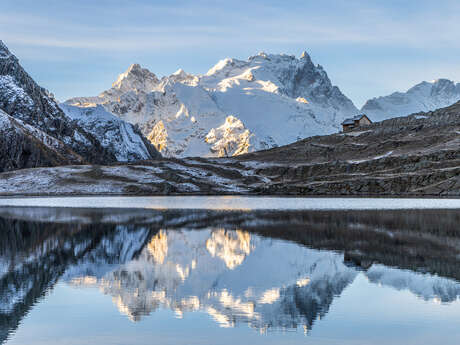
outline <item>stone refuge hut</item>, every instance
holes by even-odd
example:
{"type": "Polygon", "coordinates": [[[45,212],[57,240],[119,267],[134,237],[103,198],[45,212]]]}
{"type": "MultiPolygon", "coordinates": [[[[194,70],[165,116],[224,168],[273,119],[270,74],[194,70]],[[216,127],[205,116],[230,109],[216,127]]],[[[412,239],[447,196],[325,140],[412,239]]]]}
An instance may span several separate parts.
{"type": "Polygon", "coordinates": [[[342,123],[343,131],[344,132],[352,131],[354,129],[358,127],[371,124],[372,122],[365,114],[355,115],[354,117],[345,119],[342,123]]]}

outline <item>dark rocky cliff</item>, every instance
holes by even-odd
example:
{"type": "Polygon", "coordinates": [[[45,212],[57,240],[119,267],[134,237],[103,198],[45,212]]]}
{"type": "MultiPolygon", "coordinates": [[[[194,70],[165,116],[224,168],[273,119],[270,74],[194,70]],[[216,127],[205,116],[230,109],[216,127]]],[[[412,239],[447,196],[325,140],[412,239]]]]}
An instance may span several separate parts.
{"type": "Polygon", "coordinates": [[[89,162],[98,164],[116,162],[115,156],[103,148],[96,138],[68,120],[51,95],[44,89],[38,85],[22,67],[19,63],[18,59],[12,54],[4,44],[0,40],[0,108],[13,117],[18,119],[41,130],[51,136],[63,142],[89,162]]]}
{"type": "Polygon", "coordinates": [[[61,142],[49,136],[33,127],[26,125],[19,120],[13,118],[0,110],[0,172],[14,170],[22,168],[45,167],[49,167],[64,164],[80,164],[84,162],[83,158],[68,148],[61,142]]]}

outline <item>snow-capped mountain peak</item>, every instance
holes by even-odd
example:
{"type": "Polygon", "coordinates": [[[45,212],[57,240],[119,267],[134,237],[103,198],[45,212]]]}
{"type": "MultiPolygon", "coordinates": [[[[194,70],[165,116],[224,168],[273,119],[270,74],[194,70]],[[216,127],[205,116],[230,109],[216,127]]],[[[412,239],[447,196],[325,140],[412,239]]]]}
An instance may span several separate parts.
{"type": "Polygon", "coordinates": [[[227,58],[218,62],[200,81],[209,88],[226,89],[217,86],[229,84],[222,82],[234,78],[239,79],[241,83],[245,81],[258,83],[262,86],[269,85],[272,87],[262,87],[263,91],[282,94],[291,98],[296,98],[301,97],[306,99],[323,107],[331,106],[335,108],[346,107],[349,112],[353,113],[355,108],[351,101],[343,95],[337,87],[333,86],[324,69],[319,65],[315,66],[307,52],[303,52],[299,60],[295,56],[283,54],[272,54],[260,53],[257,55],[249,57],[247,61],[227,58]],[[220,83],[217,85],[212,85],[213,79],[220,83]]]}
{"type": "Polygon", "coordinates": [[[405,92],[395,92],[389,95],[368,100],[362,108],[362,112],[366,113],[373,121],[379,121],[395,117],[408,115],[414,113],[424,111],[431,111],[448,106],[460,100],[460,84],[448,79],[441,79],[429,81],[424,81],[412,87],[405,92]]]}
{"type": "MultiPolygon", "coordinates": [[[[18,60],[0,40],[0,109],[15,120],[9,125],[19,131],[14,137],[16,142],[3,140],[0,144],[0,151],[13,152],[18,152],[4,157],[8,158],[0,170],[16,168],[41,166],[51,166],[77,162],[98,164],[156,158],[160,156],[155,149],[132,124],[127,123],[112,114],[108,113],[102,106],[98,108],[82,107],[77,108],[67,107],[64,112],[50,92],[39,86],[21,66],[18,60]],[[27,152],[33,152],[32,159],[27,158],[27,152]],[[23,155],[24,159],[19,159],[23,155]]],[[[118,94],[124,94],[126,89],[133,93],[138,89],[151,89],[151,84],[159,81],[151,72],[133,64],[130,69],[119,78],[116,83],[118,94]]]]}
{"type": "Polygon", "coordinates": [[[156,88],[160,82],[156,75],[147,69],[143,68],[138,64],[134,64],[129,67],[127,71],[119,75],[118,79],[112,84],[112,88],[125,92],[133,91],[138,92],[149,92],[156,88]]]}
{"type": "Polygon", "coordinates": [[[438,95],[444,93],[449,94],[460,93],[460,83],[455,84],[455,82],[448,79],[445,79],[441,78],[443,79],[438,79],[433,81],[432,84],[432,94],[434,94],[438,95]]]}
{"type": "Polygon", "coordinates": [[[7,47],[3,42],[4,41],[0,40],[0,58],[7,58],[11,56],[12,55],[7,47]]]}
{"type": "Polygon", "coordinates": [[[183,75],[187,73],[182,69],[181,68],[179,69],[171,75],[177,75],[175,76],[179,75],[183,75]]]}
{"type": "Polygon", "coordinates": [[[168,77],[163,77],[161,81],[161,82],[163,89],[164,89],[166,85],[178,82],[189,85],[196,86],[198,82],[199,79],[200,78],[192,74],[190,74],[186,72],[182,69],[178,69],[178,70],[168,77]]]}
{"type": "MultiPolygon", "coordinates": [[[[0,109],[12,117],[34,128],[28,132],[33,136],[35,134],[42,139],[44,134],[66,145],[66,149],[72,151],[88,162],[95,163],[110,163],[116,160],[115,155],[105,150],[94,136],[68,119],[59,107],[54,98],[48,91],[38,85],[22,67],[17,57],[9,51],[5,44],[0,41],[0,109]]],[[[46,165],[56,165],[60,159],[49,161],[46,165]]],[[[24,163],[19,162],[18,168],[24,163]]]]}
{"type": "Polygon", "coordinates": [[[308,52],[304,50],[301,54],[300,57],[300,59],[310,59],[310,57],[308,53],[306,53],[308,52]]]}
{"type": "Polygon", "coordinates": [[[154,74],[134,64],[129,70],[122,74],[110,90],[104,92],[97,97],[75,98],[68,101],[71,105],[101,104],[109,111],[130,122],[139,125],[142,131],[163,154],[173,156],[210,156],[239,154],[286,144],[308,136],[336,132],[343,119],[358,112],[352,102],[333,85],[322,67],[313,63],[306,51],[300,59],[290,55],[260,53],[245,60],[226,58],[221,60],[204,75],[189,74],[181,69],[171,75],[158,80],[154,74]],[[230,126],[227,119],[232,119],[230,126]]]}

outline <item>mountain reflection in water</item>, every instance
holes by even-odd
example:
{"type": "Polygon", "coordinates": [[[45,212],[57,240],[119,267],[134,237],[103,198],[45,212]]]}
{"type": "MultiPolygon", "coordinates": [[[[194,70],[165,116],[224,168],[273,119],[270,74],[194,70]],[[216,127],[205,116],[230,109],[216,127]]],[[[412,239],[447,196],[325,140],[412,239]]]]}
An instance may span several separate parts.
{"type": "Polygon", "coordinates": [[[222,327],[233,327],[242,322],[262,332],[280,329],[296,329],[309,330],[328,312],[332,302],[362,273],[370,282],[409,292],[423,299],[449,303],[458,299],[460,288],[459,212],[454,210],[336,211],[255,212],[186,210],[182,211],[62,209],[42,208],[2,208],[0,214],[0,341],[4,342],[34,305],[58,282],[80,287],[97,287],[104,295],[109,295],[120,312],[135,322],[160,309],[170,309],[180,318],[187,312],[205,312],[222,327]]]}

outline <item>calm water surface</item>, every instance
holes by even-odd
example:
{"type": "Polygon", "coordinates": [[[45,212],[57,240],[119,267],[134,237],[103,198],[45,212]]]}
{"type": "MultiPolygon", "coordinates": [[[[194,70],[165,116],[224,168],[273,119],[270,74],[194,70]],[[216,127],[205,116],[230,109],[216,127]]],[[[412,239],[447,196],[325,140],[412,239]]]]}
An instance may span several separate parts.
{"type": "Polygon", "coordinates": [[[21,206],[72,207],[117,208],[166,209],[201,209],[224,210],[262,210],[266,209],[287,210],[309,210],[374,209],[460,209],[460,199],[398,198],[310,198],[288,197],[262,197],[240,196],[179,196],[137,197],[115,196],[113,197],[50,197],[28,198],[0,198],[0,206],[21,206]]]}
{"type": "MultiPolygon", "coordinates": [[[[182,205],[193,202],[170,198],[161,208],[161,201],[155,198],[154,207],[120,208],[118,198],[93,201],[106,206],[102,209],[82,208],[84,198],[78,198],[72,206],[70,198],[46,198],[69,208],[43,207],[0,207],[0,343],[11,344],[363,344],[460,344],[460,209],[457,200],[434,200],[426,202],[433,207],[420,209],[418,199],[333,199],[325,209],[292,207],[292,199],[263,198],[260,203],[265,205],[288,204],[283,210],[263,210],[254,200],[230,201],[231,208],[217,203],[230,198],[194,199],[195,205],[214,205],[213,209],[169,207],[172,203],[182,205]],[[379,200],[391,200],[392,209],[379,208],[379,200]],[[359,209],[358,204],[373,204],[375,208],[359,209]],[[345,207],[344,200],[351,200],[352,207],[345,207]]],[[[303,204],[325,205],[327,199],[304,199],[303,204]]],[[[30,199],[28,204],[37,203],[42,199],[30,199]]]]}

